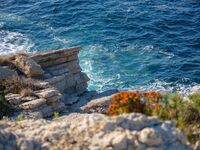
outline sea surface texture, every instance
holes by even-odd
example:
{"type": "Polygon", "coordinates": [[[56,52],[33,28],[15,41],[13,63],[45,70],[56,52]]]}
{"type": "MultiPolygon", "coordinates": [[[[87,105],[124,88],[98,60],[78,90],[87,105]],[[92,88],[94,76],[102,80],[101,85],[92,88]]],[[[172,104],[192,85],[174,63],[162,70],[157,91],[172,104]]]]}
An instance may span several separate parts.
{"type": "Polygon", "coordinates": [[[0,54],[5,54],[17,51],[25,50],[32,51],[44,51],[52,49],[59,49],[78,45],[82,47],[80,55],[80,60],[83,71],[87,73],[91,80],[89,83],[89,89],[102,91],[113,88],[125,89],[152,90],[168,90],[186,92],[198,87],[200,83],[200,0],[104,0],[0,0],[0,54]]]}

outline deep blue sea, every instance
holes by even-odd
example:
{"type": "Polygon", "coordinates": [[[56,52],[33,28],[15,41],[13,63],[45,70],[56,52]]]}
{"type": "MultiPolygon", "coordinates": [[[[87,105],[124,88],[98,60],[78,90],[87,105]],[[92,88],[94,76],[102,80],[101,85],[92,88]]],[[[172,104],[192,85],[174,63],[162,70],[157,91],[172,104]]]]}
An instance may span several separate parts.
{"type": "Polygon", "coordinates": [[[83,71],[87,73],[91,80],[89,83],[89,89],[102,91],[112,88],[127,89],[154,90],[152,89],[163,90],[175,90],[183,92],[199,87],[200,83],[200,0],[104,0],[0,0],[0,54],[5,54],[20,50],[37,51],[44,51],[52,49],[59,49],[78,45],[83,48],[79,56],[83,71]]]}

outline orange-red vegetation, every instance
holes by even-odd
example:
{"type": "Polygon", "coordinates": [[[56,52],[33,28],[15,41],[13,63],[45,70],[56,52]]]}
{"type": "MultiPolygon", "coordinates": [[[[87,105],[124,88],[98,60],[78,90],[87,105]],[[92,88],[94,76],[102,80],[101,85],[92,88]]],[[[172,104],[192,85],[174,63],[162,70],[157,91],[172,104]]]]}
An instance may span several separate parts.
{"type": "Polygon", "coordinates": [[[107,111],[108,115],[117,115],[125,113],[129,113],[134,112],[143,113],[156,110],[156,109],[160,109],[162,107],[160,103],[159,102],[160,97],[161,99],[161,94],[158,92],[143,92],[135,91],[137,92],[131,91],[127,91],[129,92],[121,92],[117,94],[116,94],[112,97],[113,103],[109,106],[107,111]]]}

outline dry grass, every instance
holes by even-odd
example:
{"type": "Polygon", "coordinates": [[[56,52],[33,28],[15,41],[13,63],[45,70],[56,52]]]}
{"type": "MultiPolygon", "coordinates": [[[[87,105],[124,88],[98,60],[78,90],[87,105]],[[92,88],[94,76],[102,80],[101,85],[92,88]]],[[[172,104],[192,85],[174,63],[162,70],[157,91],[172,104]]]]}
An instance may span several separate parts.
{"type": "Polygon", "coordinates": [[[26,89],[21,89],[20,95],[24,97],[30,96],[34,96],[35,95],[32,89],[28,88],[26,89]]]}
{"type": "Polygon", "coordinates": [[[44,87],[42,87],[39,83],[39,81],[29,78],[21,77],[11,77],[11,78],[4,80],[2,84],[6,87],[5,93],[8,93],[21,94],[21,91],[24,95],[32,93],[34,91],[44,89],[44,87]]]}
{"type": "Polygon", "coordinates": [[[9,65],[10,64],[12,59],[11,60],[11,56],[6,56],[2,55],[4,56],[0,56],[0,65],[9,65]]]}

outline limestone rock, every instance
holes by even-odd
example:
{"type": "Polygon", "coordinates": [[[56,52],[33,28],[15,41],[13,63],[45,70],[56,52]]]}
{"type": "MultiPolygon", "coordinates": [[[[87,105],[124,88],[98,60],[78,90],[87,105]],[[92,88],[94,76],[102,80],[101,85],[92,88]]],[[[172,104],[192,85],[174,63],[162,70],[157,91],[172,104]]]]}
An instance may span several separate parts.
{"type": "Polygon", "coordinates": [[[54,88],[47,88],[43,90],[36,91],[35,94],[41,98],[49,98],[53,96],[58,95],[60,92],[54,88]]]}
{"type": "Polygon", "coordinates": [[[26,75],[29,77],[36,77],[41,76],[45,73],[44,72],[39,64],[38,65],[35,61],[24,55],[16,55],[15,58],[14,63],[16,67],[26,75]]]}
{"type": "MultiPolygon", "coordinates": [[[[119,91],[115,89],[113,90],[109,90],[105,92],[99,93],[92,93],[92,97],[91,95],[90,100],[88,103],[81,107],[81,111],[85,113],[92,113],[96,112],[101,113],[105,113],[106,110],[109,104],[112,103],[112,97],[115,93],[119,92],[119,91]]],[[[80,98],[80,101],[82,101],[82,98],[80,98]]]]}
{"type": "MultiPolygon", "coordinates": [[[[51,62],[49,65],[48,63],[44,66],[43,67],[51,66],[56,64],[60,64],[62,62],[57,62],[54,60],[58,60],[60,58],[64,58],[68,57],[68,59],[66,61],[69,60],[70,61],[74,59],[72,57],[71,59],[67,56],[71,56],[76,55],[76,57],[79,51],[80,51],[80,47],[75,47],[71,48],[68,48],[60,50],[51,51],[43,53],[39,53],[35,54],[30,57],[31,58],[36,61],[36,62],[40,64],[40,63],[45,62],[51,62]]],[[[64,62],[65,62],[65,60],[63,61],[64,62]]]]}
{"type": "MultiPolygon", "coordinates": [[[[100,114],[86,114],[72,113],[72,114],[61,117],[54,121],[45,120],[41,119],[35,120],[27,120],[21,121],[16,124],[15,122],[4,122],[0,121],[0,125],[1,129],[0,134],[0,143],[3,147],[9,136],[1,138],[1,133],[5,132],[14,134],[14,138],[12,138],[15,143],[18,143],[15,149],[26,148],[29,144],[30,148],[37,148],[35,147],[42,148],[41,147],[52,150],[57,149],[75,150],[80,149],[105,149],[118,150],[129,149],[127,150],[142,149],[157,150],[161,149],[165,150],[172,149],[191,150],[191,148],[185,143],[187,142],[182,143],[177,139],[169,143],[161,137],[164,137],[164,133],[157,130],[164,123],[154,119],[154,123],[152,126],[152,117],[142,117],[145,115],[135,113],[112,117],[110,117],[100,114]],[[142,120],[139,118],[145,118],[142,120]],[[143,120],[143,123],[139,122],[143,120]],[[138,126],[137,128],[132,126],[138,126]]],[[[178,130],[174,125],[168,127],[170,128],[169,132],[174,132],[178,130]]],[[[164,138],[169,138],[180,136],[175,134],[173,135],[164,138]]]]}
{"type": "Polygon", "coordinates": [[[17,76],[18,76],[17,72],[8,68],[9,67],[1,67],[0,65],[0,80],[7,79],[10,77],[17,76]]]}
{"type": "Polygon", "coordinates": [[[146,128],[144,129],[140,132],[139,137],[140,142],[147,144],[149,146],[156,146],[162,144],[162,140],[160,134],[152,128],[146,128]]]}
{"type": "Polygon", "coordinates": [[[19,105],[25,102],[33,101],[34,100],[38,99],[38,98],[34,96],[30,96],[24,97],[19,94],[14,94],[10,93],[6,95],[5,98],[10,104],[15,105],[19,105]]]}
{"type": "Polygon", "coordinates": [[[33,109],[38,107],[44,104],[46,104],[46,99],[40,98],[42,99],[37,99],[33,101],[27,102],[24,103],[19,106],[21,109],[25,109],[25,110],[29,109],[33,109]]]}

